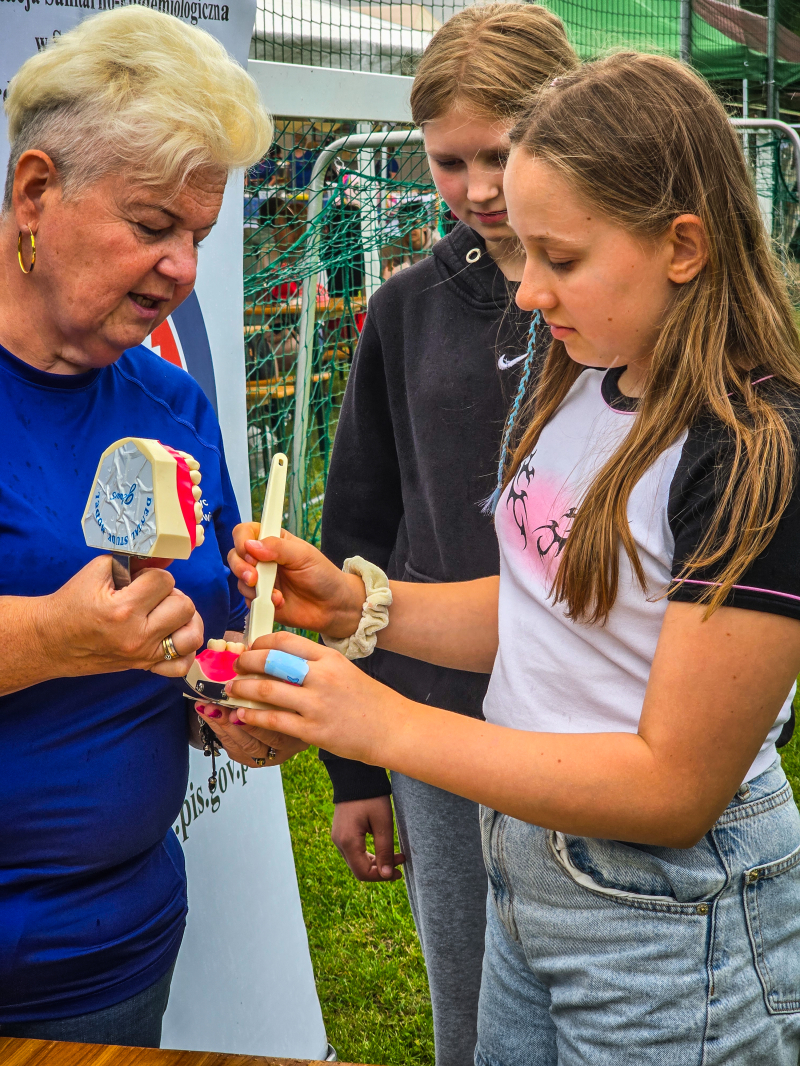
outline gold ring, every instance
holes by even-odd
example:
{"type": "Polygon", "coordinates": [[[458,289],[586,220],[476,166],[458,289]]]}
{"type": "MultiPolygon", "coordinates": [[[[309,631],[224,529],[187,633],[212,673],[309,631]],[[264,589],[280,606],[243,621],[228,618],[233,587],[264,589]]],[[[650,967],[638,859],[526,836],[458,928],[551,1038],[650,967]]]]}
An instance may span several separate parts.
{"type": "Polygon", "coordinates": [[[162,640],[162,647],[165,660],[170,661],[181,657],[175,648],[171,634],[162,640]]]}
{"type": "Polygon", "coordinates": [[[272,760],[276,758],[278,754],[277,750],[270,746],[269,746],[267,751],[268,759],[272,760]]]}
{"type": "Polygon", "coordinates": [[[266,759],[262,758],[253,758],[257,768],[258,767],[264,767],[266,764],[266,759]]]}

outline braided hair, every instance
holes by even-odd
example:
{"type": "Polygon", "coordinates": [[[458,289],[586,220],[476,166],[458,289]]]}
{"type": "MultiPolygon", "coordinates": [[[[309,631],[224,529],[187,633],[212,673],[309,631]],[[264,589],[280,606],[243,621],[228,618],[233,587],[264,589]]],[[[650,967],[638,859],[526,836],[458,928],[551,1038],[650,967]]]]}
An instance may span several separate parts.
{"type": "Polygon", "coordinates": [[[497,474],[497,482],[495,490],[485,502],[482,508],[483,513],[494,515],[502,493],[503,483],[508,456],[509,446],[514,426],[523,400],[526,394],[536,353],[537,327],[541,322],[540,310],[536,309],[533,314],[529,330],[526,356],[515,397],[507,419],[502,440],[501,451],[497,474]]]}

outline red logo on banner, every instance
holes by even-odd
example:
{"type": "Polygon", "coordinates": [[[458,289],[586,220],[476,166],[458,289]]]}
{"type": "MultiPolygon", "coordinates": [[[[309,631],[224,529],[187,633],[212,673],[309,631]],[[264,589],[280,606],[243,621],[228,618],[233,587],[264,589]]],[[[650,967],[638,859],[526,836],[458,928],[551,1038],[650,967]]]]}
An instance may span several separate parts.
{"type": "Polygon", "coordinates": [[[180,368],[186,370],[185,360],[178,336],[170,316],[153,331],[145,340],[144,344],[162,358],[180,368]]]}

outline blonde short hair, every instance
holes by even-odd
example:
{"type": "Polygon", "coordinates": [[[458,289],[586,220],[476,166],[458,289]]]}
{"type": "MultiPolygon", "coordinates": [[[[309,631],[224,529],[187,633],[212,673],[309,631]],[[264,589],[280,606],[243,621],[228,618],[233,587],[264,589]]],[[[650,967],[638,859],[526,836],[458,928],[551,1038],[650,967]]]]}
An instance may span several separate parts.
{"type": "Polygon", "coordinates": [[[457,12],[434,34],[419,63],[412,87],[410,100],[413,119],[418,126],[443,116],[458,105],[485,118],[512,121],[521,111],[529,94],[561,72],[573,69],[578,62],[560,19],[545,7],[534,3],[495,2],[474,4],[457,12]]]}
{"type": "Polygon", "coordinates": [[[172,16],[136,4],[91,16],[24,63],[10,84],[5,105],[11,149],[3,209],[10,208],[15,169],[23,151],[38,149],[51,155],[66,195],[73,195],[109,173],[125,169],[142,182],[179,188],[194,170],[213,165],[229,170],[249,167],[267,152],[274,128],[253,80],[213,36],[172,16]]]}

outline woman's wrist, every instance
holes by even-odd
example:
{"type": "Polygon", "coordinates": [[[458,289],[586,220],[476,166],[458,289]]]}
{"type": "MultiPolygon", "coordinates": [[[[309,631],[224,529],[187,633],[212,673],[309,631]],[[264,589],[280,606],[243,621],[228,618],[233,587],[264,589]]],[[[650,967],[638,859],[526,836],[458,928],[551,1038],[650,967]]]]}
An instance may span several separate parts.
{"type": "MultiPolygon", "coordinates": [[[[355,575],[363,583],[364,591],[360,617],[356,630],[341,638],[336,638],[323,634],[323,642],[350,660],[363,658],[371,655],[375,648],[377,634],[388,625],[389,617],[388,612],[392,602],[392,595],[386,574],[378,566],[359,556],[354,556],[345,560],[342,569],[344,575],[355,575]]],[[[352,614],[349,610],[348,627],[352,622],[352,614]]]]}
{"type": "Polygon", "coordinates": [[[364,582],[358,575],[342,573],[342,595],[340,603],[334,607],[331,620],[324,630],[322,635],[334,640],[345,639],[355,633],[361,621],[362,609],[366,596],[366,590],[364,582]]]}
{"type": "Polygon", "coordinates": [[[0,695],[5,695],[60,676],[56,664],[60,662],[63,655],[62,638],[57,628],[52,634],[52,646],[46,637],[53,627],[49,607],[50,596],[30,597],[9,597],[0,597],[0,628],[5,632],[14,634],[13,642],[9,643],[0,657],[0,695]]]}
{"type": "MultiPolygon", "coordinates": [[[[375,712],[370,715],[368,751],[358,760],[408,775],[413,773],[420,760],[420,749],[427,746],[424,738],[434,736],[440,725],[441,716],[445,717],[449,726],[452,713],[408,698],[393,690],[386,696],[386,686],[381,686],[381,699],[375,701],[375,712]]],[[[435,745],[433,750],[443,750],[435,745]]]]}

